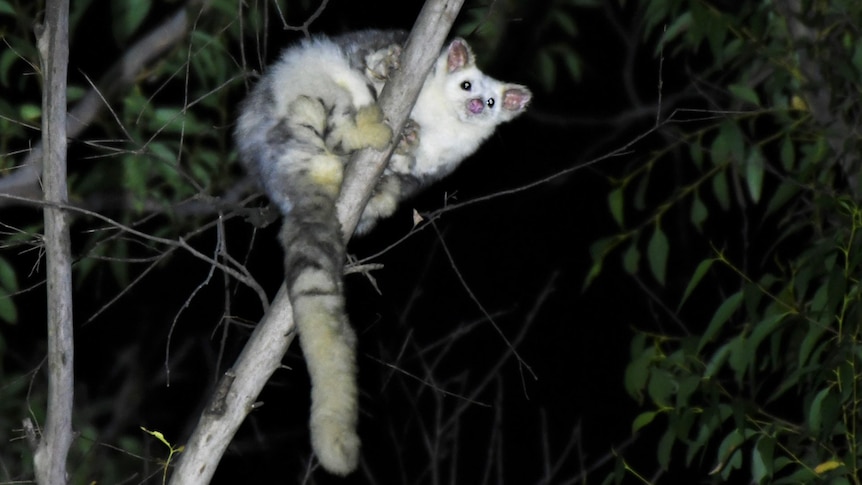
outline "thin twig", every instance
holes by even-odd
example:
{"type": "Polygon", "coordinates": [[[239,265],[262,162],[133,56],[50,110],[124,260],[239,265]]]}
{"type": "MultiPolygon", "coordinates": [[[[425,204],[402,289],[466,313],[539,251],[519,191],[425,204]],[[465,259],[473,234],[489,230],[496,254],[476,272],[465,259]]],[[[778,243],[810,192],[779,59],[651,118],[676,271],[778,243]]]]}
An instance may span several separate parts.
{"type": "Polygon", "coordinates": [[[491,315],[485,308],[467,283],[463,275],[456,264],[453,256],[435,224],[431,224],[437,234],[451,267],[462,287],[467,293],[470,298],[500,336],[505,344],[516,358],[521,366],[526,369],[533,378],[538,378],[528,363],[524,360],[496,322],[491,315]]]}

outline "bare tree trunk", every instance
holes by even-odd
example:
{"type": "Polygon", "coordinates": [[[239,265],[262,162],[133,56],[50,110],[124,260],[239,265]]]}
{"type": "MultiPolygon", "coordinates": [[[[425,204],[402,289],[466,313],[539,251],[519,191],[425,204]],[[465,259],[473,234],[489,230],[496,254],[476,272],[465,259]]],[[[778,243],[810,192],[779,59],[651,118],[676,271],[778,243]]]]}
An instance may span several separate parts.
{"type": "Polygon", "coordinates": [[[56,205],[67,203],[66,162],[67,143],[66,138],[66,93],[68,58],[68,0],[47,0],[45,22],[37,36],[43,74],[42,131],[44,146],[42,180],[46,203],[44,210],[47,281],[48,369],[48,408],[43,433],[35,454],[35,471],[38,484],[57,485],[66,483],[66,466],[67,454],[72,442],[73,376],[73,338],[71,264],[68,214],[56,205]]]}
{"type": "MultiPolygon", "coordinates": [[[[292,309],[283,284],[270,309],[260,322],[231,370],[223,377],[188,442],[170,481],[171,485],[208,484],[224,452],[241,423],[254,408],[257,397],[265,384],[277,368],[295,335],[292,309]]],[[[379,103],[394,132],[398,133],[405,123],[425,79],[440,50],[464,0],[427,0],[410,35],[402,59],[402,68],[387,84],[381,96],[379,103]]],[[[346,239],[352,233],[363,209],[391,153],[366,150],[354,156],[349,165],[339,204],[339,215],[346,239]]]]}

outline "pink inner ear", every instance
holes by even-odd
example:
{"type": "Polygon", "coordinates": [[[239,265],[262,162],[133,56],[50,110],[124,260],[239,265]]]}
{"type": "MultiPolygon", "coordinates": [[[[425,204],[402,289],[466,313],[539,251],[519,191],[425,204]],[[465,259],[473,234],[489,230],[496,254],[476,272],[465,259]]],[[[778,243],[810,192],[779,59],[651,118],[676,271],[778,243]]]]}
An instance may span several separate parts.
{"type": "Polygon", "coordinates": [[[515,111],[519,111],[523,109],[531,99],[531,95],[529,91],[521,88],[512,88],[505,91],[503,97],[503,106],[506,110],[515,111]]]}
{"type": "Polygon", "coordinates": [[[448,57],[447,68],[450,73],[458,70],[467,65],[469,61],[469,51],[462,39],[455,39],[450,45],[448,49],[448,57]]]}

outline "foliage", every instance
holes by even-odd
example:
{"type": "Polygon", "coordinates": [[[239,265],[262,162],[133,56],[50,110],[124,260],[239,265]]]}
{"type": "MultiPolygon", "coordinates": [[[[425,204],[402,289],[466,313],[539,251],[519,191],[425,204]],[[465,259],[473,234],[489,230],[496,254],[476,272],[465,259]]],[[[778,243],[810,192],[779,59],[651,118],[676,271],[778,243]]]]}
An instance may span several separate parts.
{"type": "Polygon", "coordinates": [[[171,445],[160,431],[151,431],[141,426],[142,431],[152,436],[165,445],[168,449],[168,456],[164,461],[162,479],[162,483],[166,483],[169,469],[170,469],[172,459],[177,455],[181,453],[185,448],[181,445],[171,445]]]}
{"type": "MultiPolygon", "coordinates": [[[[594,242],[587,286],[603,273],[609,254],[620,255],[623,268],[644,287],[659,285],[653,294],[665,312],[654,330],[647,321],[638,322],[624,383],[629,394],[645,406],[633,421],[632,432],[656,435],[656,456],[661,473],[684,466],[710,474],[712,481],[768,483],[860,483],[862,406],[859,397],[862,374],[862,295],[859,282],[862,275],[862,206],[858,130],[859,98],[862,87],[862,5],[858,2],[721,2],[670,0],[641,2],[647,38],[656,40],[655,55],[664,63],[688,63],[691,73],[690,81],[702,105],[678,106],[655,127],[670,141],[653,152],[645,162],[612,179],[607,204],[620,232],[594,242]]],[[[607,479],[617,483],[632,470],[627,463],[607,479]]]]}
{"type": "MultiPolygon", "coordinates": [[[[584,10],[597,7],[601,3],[596,0],[551,0],[545,5],[533,6],[531,22],[534,26],[530,41],[535,43],[537,47],[534,55],[528,60],[530,69],[535,75],[535,79],[539,86],[547,92],[551,92],[566,81],[580,81],[582,77],[583,61],[577,50],[572,48],[571,42],[579,35],[579,26],[577,18],[584,10]]],[[[529,10],[526,2],[514,0],[492,3],[489,8],[484,5],[465,8],[463,13],[464,21],[460,23],[456,33],[462,36],[470,36],[473,47],[497,57],[507,48],[505,38],[512,35],[509,19],[517,18],[529,10]]]]}

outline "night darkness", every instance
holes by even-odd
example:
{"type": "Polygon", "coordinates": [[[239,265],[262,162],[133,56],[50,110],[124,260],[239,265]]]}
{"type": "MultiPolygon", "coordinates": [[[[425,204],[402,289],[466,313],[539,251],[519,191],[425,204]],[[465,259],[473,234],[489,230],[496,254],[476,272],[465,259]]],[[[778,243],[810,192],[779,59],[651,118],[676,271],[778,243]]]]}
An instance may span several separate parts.
{"type": "MultiPolygon", "coordinates": [[[[632,146],[626,155],[586,164],[653,127],[660,65],[648,41],[642,49],[626,50],[624,35],[641,42],[635,3],[578,10],[574,49],[582,56],[583,76],[578,83],[561,75],[552,92],[540,88],[530,55],[542,43],[562,41],[536,31],[536,23],[551,1],[526,4],[512,21],[486,70],[495,77],[532,86],[535,96],[527,114],[501,129],[454,174],[401,206],[401,210],[369,235],[351,242],[348,250],[357,260],[376,254],[411,232],[413,208],[426,215],[442,207],[497,194],[486,200],[449,211],[371,261],[384,266],[369,277],[355,273],[345,277],[350,317],[360,339],[360,427],[364,460],[359,472],[342,481],[317,470],[313,483],[478,483],[504,469],[505,483],[569,483],[615,449],[626,446],[639,404],[625,392],[622,381],[634,329],[651,325],[661,311],[635,280],[625,275],[616,256],[607,259],[601,275],[584,290],[584,282],[591,265],[590,244],[617,231],[607,207],[608,180],[641,163],[667,140],[655,134],[632,146]],[[431,476],[428,438],[438,431],[457,434],[457,449],[440,450],[441,476],[431,476]],[[549,482],[542,482],[546,460],[560,466],[549,482]],[[457,429],[433,427],[458,412],[457,429]],[[511,193],[506,192],[546,178],[546,182],[511,193]],[[500,464],[487,465],[488,456],[496,456],[500,464]]],[[[253,292],[231,283],[225,288],[223,276],[186,252],[180,251],[153,268],[113,305],[101,310],[120,290],[107,260],[76,284],[76,405],[85,435],[116,448],[98,452],[137,464],[140,475],[126,483],[159,483],[157,459],[165,455],[164,447],[139,431],[140,426],[163,432],[174,444],[184,442],[218,377],[231,364],[262,311],[253,292]],[[126,446],[125,436],[144,442],[132,458],[114,450],[126,446]],[[227,298],[234,323],[225,336],[221,325],[227,298]]],[[[213,483],[300,483],[310,455],[307,426],[308,380],[299,348],[295,344],[259,399],[265,404],[249,416],[224,458],[213,483]]],[[[32,371],[44,356],[44,267],[36,251],[4,250],[30,291],[15,297],[20,323],[3,326],[3,369],[9,376],[32,371]]],[[[240,217],[224,225],[228,250],[245,264],[272,297],[280,284],[282,258],[275,224],[258,230],[240,217]]],[[[419,2],[352,2],[332,1],[311,31],[333,33],[366,27],[411,27],[419,2]]],[[[94,7],[85,11],[87,32],[73,32],[71,80],[99,76],[124,48],[110,44],[110,18],[94,7]]],[[[690,65],[669,57],[663,65],[663,91],[669,96],[686,90],[690,65]]],[[[74,140],[69,152],[81,162],[71,169],[77,178],[102,166],[81,140],[74,140]]],[[[647,199],[662,199],[663,177],[672,183],[687,174],[677,166],[657,169],[647,199]]],[[[2,222],[18,228],[39,219],[37,209],[15,208],[2,210],[2,222]]],[[[73,227],[73,253],[81,257],[94,247],[87,231],[95,222],[83,221],[73,227]]],[[[670,265],[709,252],[709,245],[695,238],[671,256],[670,265]]],[[[643,435],[627,458],[636,465],[651,466],[654,451],[643,435]]],[[[268,37],[270,58],[300,35],[275,28],[268,37]]],[[[157,215],[136,227],[146,233],[190,222],[157,215]]],[[[677,293],[687,282],[670,280],[662,287],[643,279],[657,298],[677,293]]],[[[212,253],[216,235],[212,230],[191,241],[199,251],[212,253]]],[[[143,26],[157,23],[172,7],[158,5],[143,26]]],[[[130,244],[127,256],[145,258],[152,249],[130,244]]],[[[149,265],[131,262],[126,269],[134,281],[149,265]]],[[[587,480],[599,483],[613,464],[613,458],[587,480]]],[[[75,482],[104,481],[94,471],[75,482]]],[[[237,83],[232,90],[238,102],[245,89],[237,83]]],[[[306,17],[296,9],[289,14],[293,20],[306,17]]],[[[44,386],[44,371],[32,384],[44,386]]],[[[83,139],[102,135],[85,132],[83,139]]]]}

